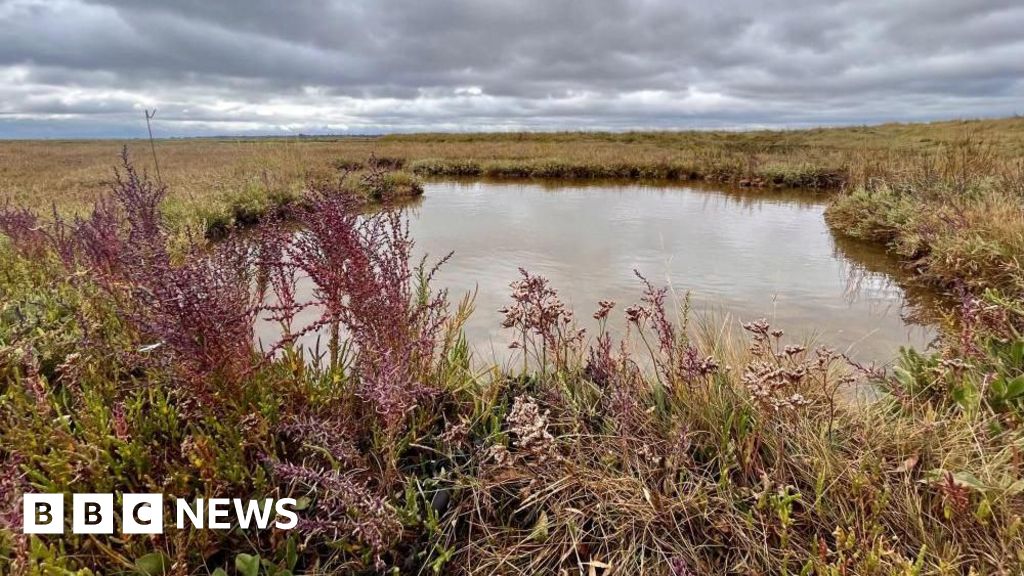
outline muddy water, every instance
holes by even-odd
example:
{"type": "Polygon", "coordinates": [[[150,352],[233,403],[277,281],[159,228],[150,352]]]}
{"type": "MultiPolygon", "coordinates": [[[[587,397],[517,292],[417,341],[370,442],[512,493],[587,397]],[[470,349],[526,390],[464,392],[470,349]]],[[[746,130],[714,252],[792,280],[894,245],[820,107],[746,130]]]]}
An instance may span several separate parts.
{"type": "Polygon", "coordinates": [[[500,326],[500,309],[508,303],[509,283],[517,278],[519,266],[548,278],[586,328],[600,299],[618,302],[613,321],[622,325],[622,309],[638,300],[642,286],[632,272],[635,268],[657,284],[670,284],[678,297],[690,292],[693,311],[728,326],[765,317],[797,339],[830,345],[863,361],[890,362],[901,345],[925,346],[936,334],[927,320],[934,298],[901,288],[901,267],[881,250],[834,237],[823,219],[827,199],[810,192],[728,191],[692,187],[607,184],[445,182],[428,184],[424,198],[408,209],[418,250],[438,257],[454,250],[454,256],[436,277],[435,286],[448,288],[453,300],[467,292],[476,290],[475,312],[467,326],[467,335],[480,361],[507,360],[509,336],[500,326]]]}

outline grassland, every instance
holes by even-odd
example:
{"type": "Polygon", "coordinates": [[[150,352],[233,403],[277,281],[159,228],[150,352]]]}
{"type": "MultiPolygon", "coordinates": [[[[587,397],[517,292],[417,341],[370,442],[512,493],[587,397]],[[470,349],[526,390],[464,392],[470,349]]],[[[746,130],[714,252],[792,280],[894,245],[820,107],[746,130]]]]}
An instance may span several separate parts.
{"type": "MultiPolygon", "coordinates": [[[[384,160],[394,171],[400,193],[407,193],[419,177],[466,176],[501,178],[606,178],[703,180],[738,186],[765,187],[780,186],[837,191],[848,198],[831,211],[830,221],[839,232],[887,244],[933,283],[947,288],[961,281],[1021,289],[1019,256],[1024,250],[1024,218],[1018,208],[1024,148],[1024,118],[784,131],[722,132],[443,134],[394,135],[372,138],[209,139],[163,140],[157,143],[161,177],[171,191],[165,211],[177,225],[222,229],[295,199],[310,179],[329,177],[339,166],[362,167],[371,156],[384,160]]],[[[147,141],[0,141],[0,200],[47,210],[52,202],[67,212],[86,208],[110,186],[112,164],[125,144],[140,168],[155,173],[147,141]]]]}
{"type": "MultiPolygon", "coordinates": [[[[425,135],[343,140],[159,141],[160,174],[168,189],[130,170],[110,181],[121,142],[12,142],[0,144],[0,193],[12,201],[0,217],[0,569],[13,574],[218,574],[263,575],[369,573],[596,574],[1007,575],[1024,573],[1024,305],[1020,258],[1024,250],[1024,119],[1005,120],[781,132],[728,133],[425,135]],[[933,351],[904,351],[891,374],[856,365],[827,348],[806,351],[777,328],[758,321],[731,335],[676,308],[666,291],[638,277],[636,305],[599,304],[597,333],[579,334],[555,287],[527,272],[514,280],[504,320],[523,363],[482,369],[473,365],[461,328],[471,308],[429,288],[429,268],[416,268],[402,215],[391,209],[360,216],[365,201],[414,190],[416,177],[457,174],[496,177],[608,177],[701,179],[746,186],[804,186],[807,193],[832,195],[828,218],[837,232],[886,245],[925,281],[959,296],[956,323],[933,351]],[[20,534],[20,496],[26,492],[159,492],[184,497],[302,498],[301,526],[290,532],[168,530],[165,535],[30,537],[20,534]],[[251,329],[258,314],[279,321],[284,337],[271,351],[255,349],[251,329]],[[206,243],[183,229],[253,225],[245,242],[206,243]],[[315,280],[319,311],[311,321],[291,296],[298,275],[315,280]],[[314,328],[328,335],[320,362],[308,363],[295,337],[314,328]],[[875,386],[880,398],[869,404],[850,403],[840,391],[855,383],[875,386]],[[635,345],[620,347],[605,327],[624,322],[635,345]],[[400,172],[364,179],[369,156],[400,172]],[[339,166],[357,170],[344,182],[332,177],[339,166]]],[[[149,149],[128,143],[143,168],[149,149]]]]}
{"type": "MultiPolygon", "coordinates": [[[[161,173],[173,198],[207,201],[252,188],[278,190],[299,188],[307,176],[328,171],[338,161],[364,162],[370,155],[401,160],[403,168],[423,175],[587,178],[598,177],[701,179],[731,183],[826,186],[861,185],[874,178],[894,176],[915,166],[921,159],[942,155],[966,142],[984,143],[985,151],[999,161],[1019,160],[1024,154],[1024,118],[1002,120],[953,122],[789,131],[721,132],[444,134],[395,135],[372,138],[203,139],[156,141],[161,173]]],[[[63,205],[88,206],[106,187],[122,145],[126,143],[140,168],[154,170],[147,141],[0,141],[0,194],[24,204],[48,206],[51,200],[63,205]]]]}

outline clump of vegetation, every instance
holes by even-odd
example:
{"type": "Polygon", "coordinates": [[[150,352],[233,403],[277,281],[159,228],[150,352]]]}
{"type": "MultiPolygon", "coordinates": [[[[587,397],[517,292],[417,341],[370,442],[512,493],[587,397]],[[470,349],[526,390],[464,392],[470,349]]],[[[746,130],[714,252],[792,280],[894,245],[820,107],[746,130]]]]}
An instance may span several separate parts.
{"type": "Polygon", "coordinates": [[[380,202],[393,201],[397,199],[403,199],[414,198],[423,194],[424,190],[422,182],[414,176],[406,173],[372,172],[364,176],[362,183],[364,192],[371,201],[380,202]]]}
{"type": "Polygon", "coordinates": [[[318,184],[288,216],[304,226],[302,234],[286,234],[278,218],[264,226],[255,247],[234,237],[210,247],[191,239],[178,251],[160,207],[167,190],[137,172],[127,159],[110,194],[97,201],[88,217],[67,220],[55,214],[48,223],[30,211],[8,207],[0,215],[0,229],[9,240],[4,249],[4,307],[0,322],[0,412],[5,512],[24,491],[81,492],[159,492],[193,498],[229,493],[271,498],[290,494],[312,501],[299,536],[235,534],[204,532],[169,534],[166,539],[107,542],[98,551],[86,535],[50,542],[22,536],[16,512],[7,512],[3,530],[4,570],[18,573],[83,568],[124,569],[156,554],[167,559],[160,564],[188,573],[199,566],[229,566],[238,553],[256,553],[273,572],[328,565],[379,567],[401,534],[401,524],[384,497],[403,486],[396,459],[409,431],[411,409],[428,409],[437,398],[432,372],[440,332],[448,319],[444,294],[430,295],[426,276],[409,267],[412,240],[398,211],[360,215],[363,200],[356,186],[318,184]],[[308,365],[293,337],[325,326],[334,336],[327,365],[308,365]],[[269,351],[256,350],[253,324],[261,313],[285,327],[283,339],[269,351]],[[317,282],[319,300],[301,304],[289,299],[299,272],[317,282]],[[294,314],[311,305],[324,306],[320,318],[308,326],[295,326],[294,314]],[[346,554],[327,554],[331,541],[346,540],[346,554]],[[356,447],[366,440],[374,446],[367,452],[356,447]],[[369,472],[369,458],[382,467],[369,472]],[[38,292],[47,283],[55,290],[38,292]]]}
{"type": "MultiPolygon", "coordinates": [[[[549,282],[524,270],[513,283],[504,322],[522,362],[480,371],[461,331],[472,302],[454,306],[429,284],[436,266],[410,261],[413,242],[399,207],[364,213],[368,184],[358,178],[314,180],[285,210],[270,209],[245,243],[235,238],[209,246],[179,231],[163,209],[169,194],[126,162],[109,193],[100,198],[86,217],[70,218],[7,205],[0,213],[0,295],[0,571],[11,574],[125,572],[172,574],[490,573],[815,574],[1012,574],[1024,571],[1024,337],[1024,307],[1016,294],[962,279],[958,329],[930,353],[905,351],[892,375],[856,365],[829,348],[807,350],[764,321],[747,324],[743,339],[695,326],[664,289],[638,278],[638,302],[620,309],[614,302],[597,303],[598,333],[585,334],[549,282]],[[158,492],[181,497],[298,498],[300,521],[295,531],[168,530],[162,536],[25,536],[20,531],[20,494],[28,492],[158,492]],[[260,350],[252,339],[254,320],[279,324],[281,341],[260,350]],[[867,404],[852,401],[843,391],[862,382],[877,387],[879,398],[867,404]],[[327,335],[326,350],[303,350],[298,337],[314,331],[327,335]],[[296,301],[296,279],[308,276],[316,287],[313,302],[296,301]],[[615,322],[626,325],[622,341],[612,336],[615,322]]],[[[929,189],[901,190],[864,230],[902,246],[924,207],[944,206],[927,201],[929,189]]],[[[926,237],[931,255],[944,239],[962,240],[965,229],[926,237]]],[[[849,196],[870,204],[882,186],[849,196]]]]}
{"type": "Polygon", "coordinates": [[[483,170],[479,163],[474,161],[468,161],[452,160],[448,161],[433,159],[423,159],[413,163],[411,167],[413,172],[416,174],[427,176],[440,176],[473,177],[483,175],[483,170]]]}
{"type": "Polygon", "coordinates": [[[953,143],[898,174],[876,177],[838,197],[827,213],[827,220],[837,232],[886,245],[917,271],[925,281],[946,288],[965,286],[974,293],[988,288],[998,288],[1017,298],[1024,297],[1024,268],[1020,259],[1024,251],[1024,170],[1020,163],[1006,163],[996,157],[991,148],[976,140],[968,139],[953,143]]]}
{"type": "Polygon", "coordinates": [[[479,176],[504,179],[539,178],[580,179],[630,179],[687,181],[700,180],[725,183],[745,187],[799,187],[813,189],[832,189],[840,187],[847,179],[842,171],[808,165],[778,165],[746,170],[740,162],[729,166],[714,162],[688,161],[615,161],[569,160],[554,158],[537,159],[495,160],[480,162],[462,159],[423,159],[412,164],[411,169],[416,174],[427,176],[447,176],[456,177],[479,176]]]}
{"type": "MultiPolygon", "coordinates": [[[[303,209],[300,205],[308,200],[301,189],[275,187],[266,181],[251,181],[247,187],[231,192],[217,205],[185,206],[177,211],[192,210],[192,215],[177,214],[175,218],[188,224],[196,223],[203,231],[206,238],[212,240],[221,240],[229,236],[232,231],[258,225],[267,218],[279,217],[303,209]]],[[[335,164],[337,172],[311,175],[304,184],[306,188],[319,182],[328,183],[349,180],[354,182],[362,202],[366,204],[397,202],[415,198],[424,193],[422,182],[410,173],[393,171],[387,166],[402,165],[402,161],[394,159],[375,159],[372,155],[368,163],[340,161],[335,164]]]]}

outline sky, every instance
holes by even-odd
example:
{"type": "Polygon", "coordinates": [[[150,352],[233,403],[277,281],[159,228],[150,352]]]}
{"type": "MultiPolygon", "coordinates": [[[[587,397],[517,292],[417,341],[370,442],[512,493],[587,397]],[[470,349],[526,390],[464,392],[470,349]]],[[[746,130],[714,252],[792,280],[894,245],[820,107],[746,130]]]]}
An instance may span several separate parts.
{"type": "Polygon", "coordinates": [[[786,0],[296,0],[289,2],[274,0],[0,0],[0,138],[145,137],[144,109],[157,109],[153,127],[156,136],[347,134],[436,131],[704,129],[780,128],[1006,116],[1024,113],[1024,3],[1019,0],[786,0]]]}

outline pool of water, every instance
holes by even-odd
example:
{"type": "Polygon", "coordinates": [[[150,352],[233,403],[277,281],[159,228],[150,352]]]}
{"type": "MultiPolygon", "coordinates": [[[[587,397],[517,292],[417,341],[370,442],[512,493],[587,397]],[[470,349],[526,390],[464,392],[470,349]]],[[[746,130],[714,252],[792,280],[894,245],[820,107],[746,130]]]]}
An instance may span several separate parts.
{"type": "Polygon", "coordinates": [[[618,302],[613,321],[623,325],[622,310],[639,299],[643,287],[632,271],[636,269],[657,285],[670,285],[679,300],[689,291],[693,312],[729,326],[765,317],[792,337],[835,347],[862,361],[888,362],[902,345],[925,346],[937,333],[927,320],[934,296],[902,288],[900,266],[880,249],[833,236],[823,218],[827,198],[812,192],[740,191],[677,185],[534,183],[430,182],[422,199],[408,208],[417,250],[438,257],[454,250],[454,255],[438,274],[433,286],[448,288],[452,300],[475,290],[475,311],[465,330],[479,360],[507,360],[510,335],[500,327],[502,315],[497,311],[509,302],[509,283],[518,278],[519,267],[544,276],[574,310],[583,327],[592,327],[591,317],[600,299],[618,302]]]}

